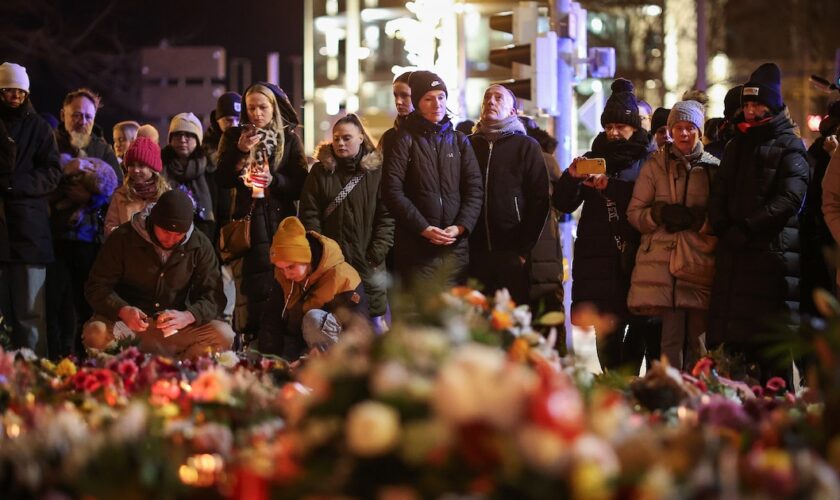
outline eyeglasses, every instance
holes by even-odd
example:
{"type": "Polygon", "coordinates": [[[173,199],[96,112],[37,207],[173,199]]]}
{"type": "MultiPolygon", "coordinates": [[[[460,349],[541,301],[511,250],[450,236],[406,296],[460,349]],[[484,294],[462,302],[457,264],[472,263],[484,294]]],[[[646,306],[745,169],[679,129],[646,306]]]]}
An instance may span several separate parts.
{"type": "Polygon", "coordinates": [[[191,139],[195,137],[194,135],[188,132],[179,131],[175,131],[170,134],[170,138],[176,140],[191,139]]]}
{"type": "Polygon", "coordinates": [[[7,94],[17,95],[19,94],[24,96],[28,94],[28,92],[22,89],[14,88],[1,88],[0,92],[7,94]]]}
{"type": "Polygon", "coordinates": [[[79,112],[75,112],[70,115],[73,121],[81,121],[83,120],[89,122],[94,120],[95,116],[95,114],[86,114],[79,112]]]}

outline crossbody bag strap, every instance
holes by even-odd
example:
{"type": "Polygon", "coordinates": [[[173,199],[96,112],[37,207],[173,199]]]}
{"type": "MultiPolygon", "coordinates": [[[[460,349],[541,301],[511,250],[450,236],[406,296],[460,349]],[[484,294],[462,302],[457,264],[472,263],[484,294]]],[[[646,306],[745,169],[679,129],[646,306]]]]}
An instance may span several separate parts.
{"type": "Polygon", "coordinates": [[[617,249],[620,253],[624,251],[626,243],[621,235],[620,215],[617,208],[617,204],[611,199],[605,195],[601,194],[605,201],[607,210],[608,224],[612,235],[615,241],[617,249]]]}
{"type": "Polygon", "coordinates": [[[337,195],[333,201],[325,208],[323,215],[324,219],[328,218],[347,197],[350,193],[358,184],[364,176],[366,172],[363,170],[353,176],[337,195]]]}

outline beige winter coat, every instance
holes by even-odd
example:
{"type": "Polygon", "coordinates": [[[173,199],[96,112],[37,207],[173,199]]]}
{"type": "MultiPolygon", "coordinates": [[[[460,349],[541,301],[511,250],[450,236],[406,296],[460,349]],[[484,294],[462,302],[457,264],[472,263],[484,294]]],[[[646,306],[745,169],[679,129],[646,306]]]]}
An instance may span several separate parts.
{"type": "Polygon", "coordinates": [[[128,198],[128,187],[122,184],[114,193],[106,214],[104,231],[106,237],[122,224],[131,220],[133,215],[145,209],[147,205],[155,203],[141,200],[130,201],[128,198]]]}
{"type": "MultiPolygon", "coordinates": [[[[667,232],[664,225],[659,225],[652,219],[653,202],[680,203],[690,207],[701,207],[704,214],[709,198],[710,176],[719,161],[705,151],[690,170],[690,180],[687,192],[685,186],[688,170],[686,161],[672,151],[672,145],[661,149],[652,155],[643,166],[634,187],[633,195],[627,210],[628,221],[641,233],[641,241],[631,279],[631,286],[628,296],[628,306],[633,313],[651,315],[660,314],[671,308],[708,310],[711,287],[683,281],[672,276],[669,267],[676,241],[676,233],[667,232]]],[[[699,232],[706,234],[710,229],[705,221],[699,232]]]]}

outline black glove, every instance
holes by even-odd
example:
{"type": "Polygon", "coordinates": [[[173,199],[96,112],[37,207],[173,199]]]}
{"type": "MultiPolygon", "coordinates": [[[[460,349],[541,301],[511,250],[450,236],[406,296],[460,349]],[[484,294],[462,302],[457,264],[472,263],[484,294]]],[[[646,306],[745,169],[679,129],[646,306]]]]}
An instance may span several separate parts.
{"type": "Polygon", "coordinates": [[[738,225],[740,226],[733,226],[728,229],[721,240],[721,243],[730,250],[735,251],[739,251],[746,247],[749,240],[749,236],[745,227],[738,225]]]}
{"type": "Polygon", "coordinates": [[[662,209],[662,219],[667,231],[671,233],[682,231],[691,228],[694,222],[694,217],[689,208],[681,204],[667,204],[662,209]]]}
{"type": "Polygon", "coordinates": [[[668,204],[661,201],[657,201],[652,204],[651,210],[651,214],[652,218],[657,225],[663,225],[662,212],[663,208],[668,204]]]}

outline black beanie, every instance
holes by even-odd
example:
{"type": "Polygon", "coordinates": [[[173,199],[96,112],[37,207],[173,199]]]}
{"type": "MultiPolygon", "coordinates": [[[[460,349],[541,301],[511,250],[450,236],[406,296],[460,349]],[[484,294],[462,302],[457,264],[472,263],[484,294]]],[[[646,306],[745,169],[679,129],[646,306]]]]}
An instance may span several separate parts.
{"type": "Polygon", "coordinates": [[[731,121],[739,108],[741,107],[741,96],[743,85],[739,85],[728,90],[724,99],[724,119],[731,121]]]}
{"type": "Polygon", "coordinates": [[[621,123],[629,125],[638,129],[641,125],[637,101],[634,93],[634,87],[631,81],[621,78],[617,78],[611,85],[612,94],[608,99],[601,117],[601,125],[605,126],[610,123],[621,123]]]}
{"type": "Polygon", "coordinates": [[[654,133],[660,128],[667,125],[668,117],[671,110],[662,107],[658,107],[654,112],[651,119],[651,132],[654,133]]]}
{"type": "Polygon", "coordinates": [[[772,113],[776,114],[780,112],[784,105],[781,92],[781,73],[779,67],[773,63],[764,63],[753,72],[748,82],[744,84],[741,96],[741,103],[752,101],[758,102],[768,107],[772,113]]]}
{"type": "Polygon", "coordinates": [[[220,96],[217,101],[215,115],[217,119],[227,117],[239,117],[241,114],[241,96],[235,92],[227,92],[220,96]]]}
{"type": "Polygon", "coordinates": [[[443,90],[448,99],[448,90],[443,80],[435,73],[428,71],[413,71],[408,78],[408,84],[411,90],[411,100],[414,107],[416,109],[421,98],[428,92],[434,90],[443,90]]]}
{"type": "Polygon", "coordinates": [[[193,222],[194,206],[192,201],[187,194],[177,189],[173,189],[163,194],[152,208],[150,212],[149,218],[152,224],[165,230],[180,233],[184,233],[188,232],[193,222]]]}

